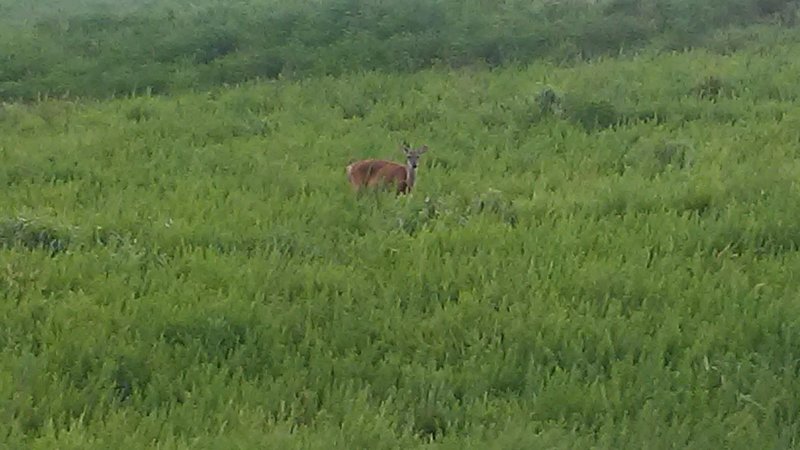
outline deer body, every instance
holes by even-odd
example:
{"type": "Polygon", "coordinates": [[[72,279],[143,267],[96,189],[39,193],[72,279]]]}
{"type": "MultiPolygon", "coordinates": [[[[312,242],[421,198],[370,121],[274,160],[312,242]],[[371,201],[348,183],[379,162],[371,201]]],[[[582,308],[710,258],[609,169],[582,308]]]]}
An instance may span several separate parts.
{"type": "Polygon", "coordinates": [[[349,182],[356,191],[366,188],[381,187],[394,187],[397,194],[405,194],[411,191],[416,181],[416,172],[419,155],[427,151],[427,145],[413,151],[404,145],[402,149],[406,155],[407,160],[405,165],[390,161],[373,159],[363,160],[348,165],[346,169],[349,182]]]}

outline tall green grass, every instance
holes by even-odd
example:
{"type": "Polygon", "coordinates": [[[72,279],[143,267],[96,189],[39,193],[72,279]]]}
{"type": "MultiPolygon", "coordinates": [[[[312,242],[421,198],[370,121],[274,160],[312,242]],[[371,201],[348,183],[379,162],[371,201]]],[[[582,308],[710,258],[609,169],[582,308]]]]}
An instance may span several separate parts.
{"type": "Polygon", "coordinates": [[[724,55],[703,51],[597,62],[568,69],[427,70],[413,75],[365,74],[262,83],[170,98],[143,97],[102,102],[51,100],[30,104],[4,104],[0,110],[0,321],[0,435],[7,448],[417,448],[788,448],[798,446],[800,300],[794,275],[800,267],[797,189],[800,130],[797,43],[724,55]],[[401,158],[397,143],[428,144],[412,196],[352,195],[343,169],[352,158],[401,158]]]}

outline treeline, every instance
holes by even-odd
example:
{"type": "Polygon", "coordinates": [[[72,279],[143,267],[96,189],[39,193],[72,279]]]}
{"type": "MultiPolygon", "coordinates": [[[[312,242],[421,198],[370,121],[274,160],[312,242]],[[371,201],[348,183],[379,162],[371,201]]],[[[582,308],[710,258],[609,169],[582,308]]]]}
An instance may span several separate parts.
{"type": "Polygon", "coordinates": [[[655,45],[668,50],[702,46],[707,38],[722,28],[764,22],[793,27],[798,16],[798,0],[616,0],[596,2],[581,0],[552,1],[416,0],[391,1],[371,0],[253,0],[242,2],[194,4],[172,1],[117,13],[107,8],[91,13],[70,14],[68,8],[19,26],[5,23],[0,33],[0,99],[33,99],[40,95],[64,95],[98,97],[147,91],[159,94],[185,88],[200,88],[257,78],[300,77],[317,74],[335,74],[357,70],[412,71],[436,65],[456,67],[478,63],[493,66],[547,59],[559,62],[570,62],[655,45]]]}

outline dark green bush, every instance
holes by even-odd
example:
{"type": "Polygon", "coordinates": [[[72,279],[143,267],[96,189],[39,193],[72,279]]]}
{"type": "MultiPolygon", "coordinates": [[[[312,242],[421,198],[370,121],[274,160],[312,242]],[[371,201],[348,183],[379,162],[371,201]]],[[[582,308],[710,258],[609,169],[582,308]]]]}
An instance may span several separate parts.
{"type": "Polygon", "coordinates": [[[178,8],[170,3],[159,7],[127,5],[123,8],[68,7],[56,15],[41,8],[32,19],[28,10],[9,8],[6,21],[0,18],[0,99],[33,99],[42,93],[100,97],[123,93],[164,92],[186,88],[201,88],[255,78],[297,77],[365,70],[414,71],[441,63],[456,67],[483,64],[493,67],[511,63],[526,63],[546,58],[567,62],[640,48],[657,38],[666,49],[703,45],[712,32],[779,16],[789,26],[796,15],[797,0],[712,0],[704,3],[687,0],[615,0],[595,5],[582,2],[524,2],[494,3],[416,0],[404,2],[373,2],[365,0],[331,0],[318,4],[272,0],[252,0],[233,4],[200,3],[196,8],[178,8]],[[21,28],[15,17],[29,20],[21,28]]]}
{"type": "Polygon", "coordinates": [[[539,113],[543,115],[549,115],[551,114],[560,115],[563,108],[563,97],[550,87],[546,87],[539,92],[536,96],[536,104],[539,113]]]}
{"type": "Polygon", "coordinates": [[[571,98],[566,108],[566,114],[569,119],[582,127],[587,131],[592,131],[610,127],[619,124],[624,121],[623,115],[617,111],[616,107],[608,101],[602,100],[587,100],[571,98]]]}
{"type": "Polygon", "coordinates": [[[5,219],[0,221],[0,248],[7,248],[18,247],[30,250],[46,250],[50,251],[52,255],[66,251],[69,245],[70,237],[66,232],[44,224],[22,218],[16,218],[12,219],[5,219]]]}
{"type": "Polygon", "coordinates": [[[722,79],[719,77],[711,75],[706,77],[696,85],[694,87],[692,92],[700,98],[710,100],[716,100],[724,96],[731,94],[733,89],[731,85],[727,81],[722,79]]]}
{"type": "Polygon", "coordinates": [[[694,150],[693,145],[689,142],[681,140],[663,139],[642,139],[625,155],[625,165],[648,177],[652,177],[671,169],[683,169],[691,166],[694,150]]]}

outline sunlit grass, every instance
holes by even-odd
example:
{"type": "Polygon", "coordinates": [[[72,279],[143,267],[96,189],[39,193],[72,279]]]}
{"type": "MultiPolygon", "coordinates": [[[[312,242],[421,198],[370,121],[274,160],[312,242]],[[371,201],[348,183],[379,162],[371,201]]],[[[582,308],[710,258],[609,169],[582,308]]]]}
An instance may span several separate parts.
{"type": "Polygon", "coordinates": [[[371,74],[258,84],[181,97],[2,105],[0,112],[0,280],[2,436],[10,448],[220,448],[224,447],[407,448],[434,442],[444,448],[669,448],[788,448],[798,443],[798,284],[790,279],[800,266],[797,151],[800,120],[795,104],[800,88],[785,77],[799,69],[796,46],[717,57],[704,52],[603,61],[566,70],[545,66],[491,71],[427,71],[408,76],[371,74]],[[428,144],[412,196],[352,195],[343,170],[349,161],[371,156],[401,160],[398,143],[428,144]],[[563,109],[546,110],[537,96],[548,85],[563,98],[563,109]],[[697,92],[713,75],[725,87],[711,99],[697,92]]]}

